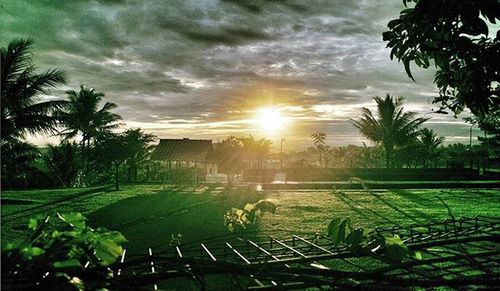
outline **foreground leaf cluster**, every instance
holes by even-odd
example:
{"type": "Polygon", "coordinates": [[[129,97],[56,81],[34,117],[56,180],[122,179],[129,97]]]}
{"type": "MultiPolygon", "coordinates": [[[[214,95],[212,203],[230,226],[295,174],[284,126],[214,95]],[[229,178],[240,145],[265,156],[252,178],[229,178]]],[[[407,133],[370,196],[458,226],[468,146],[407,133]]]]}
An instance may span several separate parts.
{"type": "Polygon", "coordinates": [[[385,236],[371,229],[365,228],[357,228],[353,227],[350,218],[333,218],[327,228],[327,236],[332,240],[335,245],[346,245],[351,251],[369,253],[374,255],[391,263],[395,263],[403,261],[405,259],[422,259],[421,253],[410,251],[401,238],[397,235],[389,236],[385,236]]]}
{"type": "Polygon", "coordinates": [[[2,282],[29,278],[29,283],[40,287],[47,286],[73,286],[80,290],[84,287],[82,278],[78,276],[87,268],[102,269],[102,273],[92,275],[104,277],[112,276],[106,272],[104,267],[114,263],[123,251],[122,244],[128,240],[118,231],[109,231],[103,228],[94,229],[86,225],[86,218],[80,213],[57,213],[51,216],[31,218],[28,225],[29,233],[28,238],[18,244],[7,244],[2,247],[2,282]]]}
{"type": "Polygon", "coordinates": [[[250,225],[254,225],[258,217],[260,217],[265,213],[270,213],[274,214],[276,210],[277,206],[272,202],[268,200],[260,200],[255,203],[247,203],[243,209],[236,208],[232,208],[225,213],[224,218],[224,224],[228,230],[228,231],[232,232],[238,229],[242,230],[246,229],[250,225]]]}

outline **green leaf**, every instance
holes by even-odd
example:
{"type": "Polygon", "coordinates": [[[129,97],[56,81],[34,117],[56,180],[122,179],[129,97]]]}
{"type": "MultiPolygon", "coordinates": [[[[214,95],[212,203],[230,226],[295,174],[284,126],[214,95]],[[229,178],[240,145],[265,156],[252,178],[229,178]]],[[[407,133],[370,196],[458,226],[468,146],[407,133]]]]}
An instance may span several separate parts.
{"type": "Polygon", "coordinates": [[[85,222],[86,218],[80,213],[70,212],[72,213],[68,213],[58,214],[58,215],[61,219],[73,227],[78,230],[84,229],[86,227],[86,223],[85,222]]]}
{"type": "Polygon", "coordinates": [[[420,254],[422,253],[418,251],[416,252],[415,252],[413,257],[417,260],[422,260],[423,258],[422,254],[420,254]]]}
{"type": "Polygon", "coordinates": [[[79,260],[75,259],[67,259],[69,260],[61,261],[57,261],[53,263],[53,267],[56,268],[74,268],[81,267],[79,260]]]}
{"type": "Polygon", "coordinates": [[[412,75],[410,69],[410,61],[409,59],[405,59],[403,62],[404,64],[405,70],[409,78],[411,78],[414,82],[415,80],[412,75]]]}
{"type": "Polygon", "coordinates": [[[96,241],[94,251],[95,251],[95,255],[101,262],[101,264],[105,266],[115,262],[118,257],[122,254],[123,250],[121,246],[111,239],[100,239],[96,241]]]}
{"type": "Polygon", "coordinates": [[[22,254],[25,259],[32,259],[32,257],[38,256],[44,254],[45,252],[46,251],[38,247],[34,247],[28,246],[23,248],[22,247],[21,252],[22,254]]]}
{"type": "Polygon", "coordinates": [[[249,203],[245,205],[244,209],[246,212],[250,212],[255,209],[255,205],[250,203],[249,203]]]}
{"type": "Polygon", "coordinates": [[[397,235],[395,235],[391,237],[385,237],[385,242],[384,253],[387,258],[393,261],[399,262],[401,261],[409,255],[408,249],[404,244],[403,240],[397,235]]]}
{"type": "Polygon", "coordinates": [[[383,38],[383,41],[387,41],[391,40],[394,36],[394,33],[391,31],[387,31],[382,34],[383,38]]]}
{"type": "Polygon", "coordinates": [[[328,236],[334,243],[335,244],[339,244],[345,242],[346,237],[349,235],[350,231],[350,219],[348,218],[345,219],[335,218],[330,223],[327,230],[328,236]]]}
{"type": "Polygon", "coordinates": [[[9,242],[3,242],[2,240],[2,252],[6,252],[12,250],[16,248],[16,244],[9,242]]]}
{"type": "Polygon", "coordinates": [[[395,235],[391,237],[385,237],[385,243],[388,245],[397,245],[401,246],[405,244],[404,243],[401,238],[397,235],[395,235]]]}
{"type": "Polygon", "coordinates": [[[352,246],[359,246],[361,243],[364,237],[364,232],[362,228],[361,228],[353,230],[346,238],[346,243],[352,246]]]}
{"type": "Polygon", "coordinates": [[[38,219],[32,218],[29,219],[28,227],[29,229],[34,230],[38,227],[38,219]]]}
{"type": "Polygon", "coordinates": [[[401,23],[401,20],[399,19],[396,19],[389,21],[388,25],[387,23],[388,28],[392,29],[393,28],[401,23]]]}

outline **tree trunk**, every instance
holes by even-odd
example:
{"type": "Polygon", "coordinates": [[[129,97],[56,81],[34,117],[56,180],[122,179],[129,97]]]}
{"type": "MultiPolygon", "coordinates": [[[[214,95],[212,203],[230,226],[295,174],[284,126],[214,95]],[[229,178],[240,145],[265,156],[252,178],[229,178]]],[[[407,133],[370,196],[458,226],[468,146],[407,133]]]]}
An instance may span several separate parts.
{"type": "Polygon", "coordinates": [[[391,156],[392,152],[391,154],[391,149],[387,147],[385,148],[386,158],[386,168],[390,168],[390,164],[391,156]]]}

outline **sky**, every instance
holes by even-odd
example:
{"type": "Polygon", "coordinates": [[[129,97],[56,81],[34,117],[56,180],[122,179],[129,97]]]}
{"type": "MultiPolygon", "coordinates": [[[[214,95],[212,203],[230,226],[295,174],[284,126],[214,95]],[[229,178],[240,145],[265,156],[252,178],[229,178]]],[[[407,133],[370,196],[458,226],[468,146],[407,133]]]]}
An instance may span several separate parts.
{"type": "MultiPolygon", "coordinates": [[[[433,113],[432,97],[438,95],[433,80],[435,70],[412,68],[416,82],[408,78],[401,63],[389,60],[389,51],[381,38],[388,21],[397,17],[404,7],[401,0],[312,0],[308,1],[222,0],[73,0],[2,0],[0,16],[0,43],[3,48],[13,38],[28,37],[35,41],[35,61],[39,69],[58,68],[67,72],[68,82],[45,98],[64,98],[66,90],[77,90],[84,85],[106,94],[106,100],[118,104],[116,111],[123,119],[123,128],[141,128],[162,138],[188,138],[221,140],[230,135],[270,138],[277,145],[285,137],[287,149],[301,149],[312,145],[311,133],[321,131],[327,134],[327,143],[333,146],[360,144],[365,140],[348,119],[359,117],[361,107],[374,108],[373,96],[384,96],[388,93],[405,97],[405,108],[431,119],[425,124],[445,137],[448,143],[469,142],[469,126],[459,117],[433,113]],[[265,118],[269,112],[282,118],[265,118]]],[[[54,138],[38,136],[29,138],[39,145],[54,142],[54,138]]],[[[474,129],[473,136],[481,133],[474,129]]]]}

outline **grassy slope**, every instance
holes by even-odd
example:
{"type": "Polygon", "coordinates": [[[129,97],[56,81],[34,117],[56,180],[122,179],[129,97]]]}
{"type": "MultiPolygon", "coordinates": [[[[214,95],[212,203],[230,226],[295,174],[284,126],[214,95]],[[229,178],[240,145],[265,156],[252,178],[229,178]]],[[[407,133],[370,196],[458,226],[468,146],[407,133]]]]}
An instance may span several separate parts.
{"type": "MultiPolygon", "coordinates": [[[[256,193],[252,191],[228,191],[218,188],[202,188],[195,192],[190,188],[163,190],[158,185],[148,186],[127,186],[118,192],[101,192],[91,195],[84,200],[73,202],[58,208],[57,211],[79,211],[87,214],[90,219],[89,223],[95,226],[102,226],[122,231],[129,240],[127,247],[132,251],[142,251],[148,247],[167,247],[172,234],[183,233],[183,242],[188,243],[206,239],[216,236],[223,238],[227,233],[223,226],[223,215],[230,207],[243,207],[245,203],[257,201],[262,198],[272,199],[279,206],[275,215],[266,214],[259,222],[259,234],[286,237],[294,233],[299,234],[323,232],[332,217],[350,217],[356,225],[372,227],[382,225],[407,224],[424,221],[429,219],[440,220],[448,217],[448,213],[440,198],[449,206],[455,216],[472,216],[477,215],[500,216],[500,194],[498,190],[386,190],[370,192],[359,190],[337,192],[333,194],[329,191],[300,191],[256,193]]],[[[65,195],[57,191],[49,191],[44,193],[36,192],[2,193],[2,197],[15,197],[49,202],[53,197],[60,197],[65,195]]],[[[5,224],[2,219],[2,240],[22,236],[23,230],[13,231],[13,227],[25,222],[19,220],[5,224]]],[[[30,207],[34,205],[3,205],[2,216],[20,207],[30,207]]]]}

